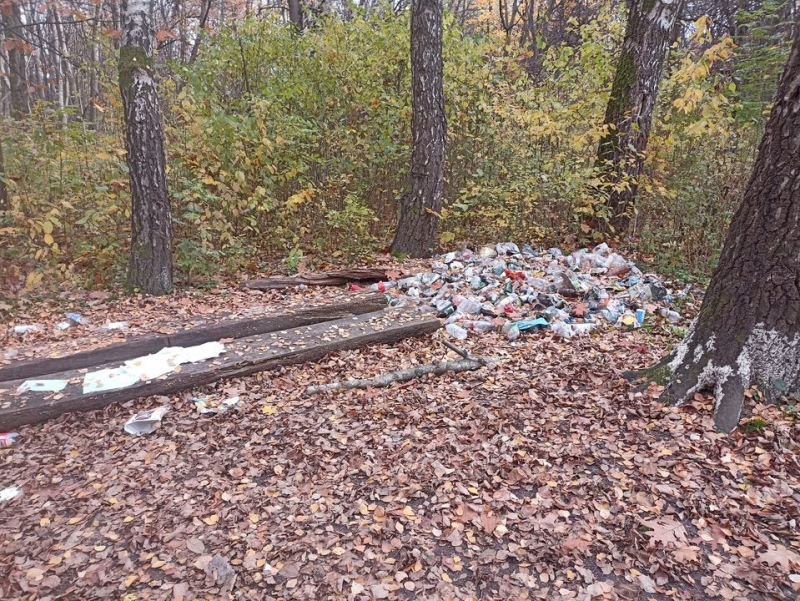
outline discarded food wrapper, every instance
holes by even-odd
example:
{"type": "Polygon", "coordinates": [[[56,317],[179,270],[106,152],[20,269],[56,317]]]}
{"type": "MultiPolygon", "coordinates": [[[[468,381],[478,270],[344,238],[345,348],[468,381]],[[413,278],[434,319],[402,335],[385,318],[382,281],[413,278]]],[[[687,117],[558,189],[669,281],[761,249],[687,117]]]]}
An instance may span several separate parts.
{"type": "Polygon", "coordinates": [[[54,327],[55,332],[56,331],[65,331],[72,327],[72,322],[68,321],[64,321],[57,323],[54,327]]]}
{"type": "Polygon", "coordinates": [[[20,393],[29,391],[36,392],[58,392],[64,389],[69,382],[65,380],[27,380],[20,385],[17,390],[20,393]]]}
{"type": "Polygon", "coordinates": [[[0,433],[0,448],[9,448],[15,446],[18,442],[20,436],[18,432],[10,432],[6,433],[0,433]]]}
{"type": "Polygon", "coordinates": [[[11,486],[0,490],[0,502],[7,501],[13,499],[18,496],[21,492],[20,488],[16,486],[11,486]]]}
{"type": "Polygon", "coordinates": [[[155,425],[161,421],[163,417],[170,408],[167,406],[162,406],[138,414],[130,418],[125,424],[124,429],[128,434],[139,435],[151,433],[155,430],[155,425]]]}
{"type": "Polygon", "coordinates": [[[3,352],[3,359],[9,360],[14,358],[19,355],[19,350],[15,349],[9,349],[9,350],[3,352]]]}
{"type": "Polygon", "coordinates": [[[115,322],[108,322],[101,327],[101,329],[109,331],[114,330],[119,330],[128,328],[130,324],[126,321],[119,321],[115,322]]]}
{"type": "Polygon", "coordinates": [[[235,396],[219,401],[208,395],[199,395],[201,396],[193,397],[192,399],[198,412],[201,414],[213,415],[219,413],[223,413],[240,402],[240,396],[235,396]]]}

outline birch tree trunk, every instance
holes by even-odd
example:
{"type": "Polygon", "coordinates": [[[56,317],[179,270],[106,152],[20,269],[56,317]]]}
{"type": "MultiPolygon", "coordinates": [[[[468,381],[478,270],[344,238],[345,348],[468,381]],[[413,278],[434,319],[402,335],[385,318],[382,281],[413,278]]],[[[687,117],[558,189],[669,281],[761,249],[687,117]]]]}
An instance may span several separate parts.
{"type": "Polygon", "coordinates": [[[665,392],[666,398],[677,404],[687,401],[700,389],[713,389],[717,400],[715,422],[719,430],[730,431],[738,425],[746,388],[757,384],[770,400],[782,394],[795,395],[800,393],[800,33],[795,29],[793,46],[741,205],[734,217],[719,262],[710,284],[697,320],[669,364],[671,379],[665,392]]]}
{"type": "Polygon", "coordinates": [[[610,224],[617,234],[628,229],[651,127],[652,116],[664,64],[676,21],[686,0],[632,0],[622,50],[617,66],[604,122],[609,129],[599,143],[597,164],[601,172],[601,190],[607,194],[606,203],[610,213],[610,224]]]}
{"type": "Polygon", "coordinates": [[[443,61],[442,57],[443,9],[442,0],[412,0],[411,27],[412,113],[411,192],[401,200],[400,217],[391,251],[414,257],[426,257],[432,255],[437,239],[440,213],[443,201],[445,148],[446,144],[446,121],[443,91],[443,61]]]}
{"type": "Polygon", "coordinates": [[[148,0],[122,0],[122,28],[120,45],[119,80],[123,105],[132,208],[131,231],[131,244],[128,277],[129,287],[151,294],[159,295],[171,292],[173,288],[172,243],[172,223],[167,188],[164,143],[161,114],[150,52],[152,3],[148,0]]]}

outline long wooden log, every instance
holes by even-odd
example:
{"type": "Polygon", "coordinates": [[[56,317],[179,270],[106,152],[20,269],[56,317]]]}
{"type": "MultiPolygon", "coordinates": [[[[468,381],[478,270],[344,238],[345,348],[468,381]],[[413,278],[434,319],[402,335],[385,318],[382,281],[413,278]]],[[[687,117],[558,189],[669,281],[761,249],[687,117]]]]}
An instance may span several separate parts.
{"type": "MultiPolygon", "coordinates": [[[[82,384],[85,370],[73,370],[48,376],[48,379],[68,380],[68,385],[60,393],[16,392],[23,379],[0,384],[0,431],[10,430],[21,425],[41,422],[65,413],[98,409],[113,403],[154,395],[166,395],[222,379],[242,376],[283,366],[319,360],[330,352],[360,348],[372,344],[391,343],[408,337],[426,335],[442,326],[436,317],[421,317],[418,313],[397,309],[381,311],[237,340],[226,345],[226,353],[219,357],[200,363],[183,364],[180,370],[150,381],[141,381],[129,387],[95,393],[83,394],[82,384]]],[[[118,367],[119,361],[96,367],[101,369],[118,367]]]]}
{"type": "Polygon", "coordinates": [[[245,284],[249,288],[259,290],[280,289],[300,285],[323,286],[332,286],[355,282],[374,282],[387,280],[387,270],[383,268],[355,268],[353,269],[288,276],[272,276],[267,278],[249,281],[245,284]]]}
{"type": "Polygon", "coordinates": [[[106,346],[60,357],[47,357],[12,363],[0,369],[0,382],[26,378],[31,378],[59,372],[96,366],[104,363],[119,362],[156,352],[168,346],[192,346],[225,338],[237,338],[289,329],[376,311],[386,306],[386,297],[379,293],[365,295],[359,298],[327,306],[252,318],[228,319],[175,332],[167,335],[157,334],[111,344],[106,346]]]}

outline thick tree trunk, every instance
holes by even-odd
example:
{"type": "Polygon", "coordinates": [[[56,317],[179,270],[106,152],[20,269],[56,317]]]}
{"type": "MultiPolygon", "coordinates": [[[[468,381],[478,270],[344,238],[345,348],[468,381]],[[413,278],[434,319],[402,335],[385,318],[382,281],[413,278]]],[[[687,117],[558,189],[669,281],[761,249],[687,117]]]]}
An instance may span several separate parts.
{"type": "Polygon", "coordinates": [[[411,22],[412,114],[411,192],[402,199],[400,217],[392,248],[393,252],[415,257],[426,257],[432,254],[437,240],[439,221],[443,200],[446,127],[443,88],[442,31],[442,0],[413,0],[411,22]]]}
{"type": "Polygon", "coordinates": [[[675,23],[686,0],[632,0],[623,45],[603,123],[609,128],[599,143],[597,165],[601,172],[601,190],[605,195],[610,214],[610,224],[616,234],[628,229],[639,177],[641,173],[651,126],[652,115],[662,72],[675,23]]]}
{"type": "Polygon", "coordinates": [[[171,292],[173,285],[172,252],[172,225],[167,188],[164,143],[161,115],[150,53],[151,41],[151,14],[152,6],[148,0],[126,0],[122,7],[122,32],[120,48],[119,74],[125,123],[126,142],[132,205],[131,242],[128,281],[131,288],[158,295],[171,292]]]}
{"type": "Polygon", "coordinates": [[[10,6],[2,14],[5,33],[5,42],[7,50],[10,92],[9,100],[11,118],[18,119],[30,114],[31,109],[25,52],[25,43],[22,37],[23,26],[22,21],[22,8],[20,3],[15,0],[11,0],[10,6]]]}
{"type": "Polygon", "coordinates": [[[301,0],[288,0],[289,18],[290,21],[298,31],[302,31],[304,26],[303,19],[303,13],[301,0]]]}
{"type": "Polygon", "coordinates": [[[733,218],[729,233],[698,318],[670,363],[671,379],[665,392],[665,398],[680,405],[702,389],[712,388],[717,400],[715,423],[720,430],[731,431],[739,421],[745,388],[755,385],[763,389],[768,399],[784,394],[800,394],[800,34],[795,33],[795,40],[759,150],[757,159],[741,205],[733,218]]]}

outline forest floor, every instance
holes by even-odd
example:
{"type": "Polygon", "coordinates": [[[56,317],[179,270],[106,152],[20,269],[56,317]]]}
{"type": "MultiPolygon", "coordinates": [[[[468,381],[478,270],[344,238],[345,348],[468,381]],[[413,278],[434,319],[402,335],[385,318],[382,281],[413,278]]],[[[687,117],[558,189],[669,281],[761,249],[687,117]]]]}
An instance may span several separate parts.
{"type": "MultiPolygon", "coordinates": [[[[800,419],[789,408],[748,404],[747,411],[760,417],[728,436],[713,431],[713,399],[699,395],[688,407],[670,408],[657,403],[658,387],[635,394],[619,373],[654,363],[678,340],[659,324],[631,331],[607,328],[565,341],[548,333],[526,334],[513,343],[494,333],[459,342],[476,356],[499,358],[497,365],[477,371],[420,379],[386,389],[305,395],[305,386],[376,374],[456,356],[442,345],[444,330],[424,338],[334,354],[324,360],[202,387],[165,398],[142,399],[23,428],[18,446],[0,450],[0,488],[18,486],[20,495],[0,502],[0,597],[7,599],[250,599],[798,599],[800,585],[800,419]],[[172,407],[155,433],[138,438],[124,433],[123,424],[134,413],[167,403],[172,407]],[[198,414],[190,398],[200,393],[240,395],[239,405],[212,417],[198,414]]],[[[28,321],[55,322],[75,307],[91,321],[130,320],[132,332],[171,330],[176,320],[226,311],[241,314],[340,298],[344,288],[258,293],[232,287],[159,299],[70,293],[18,309],[28,321]]],[[[48,329],[21,349],[23,357],[76,350],[108,341],[84,336],[78,327],[56,335],[48,329]]]]}

